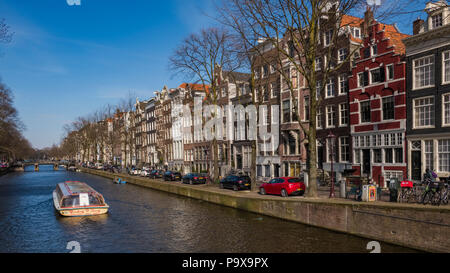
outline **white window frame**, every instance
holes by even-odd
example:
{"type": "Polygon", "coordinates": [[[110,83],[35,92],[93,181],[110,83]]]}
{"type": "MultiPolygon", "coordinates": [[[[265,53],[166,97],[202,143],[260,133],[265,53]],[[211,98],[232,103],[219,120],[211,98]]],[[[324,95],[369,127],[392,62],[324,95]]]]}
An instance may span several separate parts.
{"type": "Polygon", "coordinates": [[[450,127],[450,93],[447,93],[442,95],[442,126],[445,127],[450,127]],[[445,121],[445,105],[448,104],[449,106],[449,119],[447,123],[445,121]],[[447,97],[449,98],[448,102],[445,102],[445,97],[447,97]]]}
{"type": "Polygon", "coordinates": [[[443,52],[442,53],[442,84],[450,84],[450,50],[448,50],[443,52]],[[446,80],[446,61],[448,62],[447,66],[449,71],[448,80],[446,80]],[[445,56],[447,53],[448,55],[447,60],[445,56]]]}
{"type": "Polygon", "coordinates": [[[341,74],[338,78],[339,83],[338,88],[338,93],[339,95],[343,95],[348,93],[349,86],[348,82],[348,78],[346,74],[341,74]],[[347,84],[347,89],[344,93],[342,90],[341,82],[342,83],[346,84],[344,83],[346,82],[347,84]]]}
{"type": "Polygon", "coordinates": [[[326,98],[332,98],[336,96],[336,91],[334,78],[330,77],[327,82],[325,89],[325,94],[326,98]],[[329,85],[332,89],[333,91],[332,93],[334,94],[330,95],[328,94],[329,92],[329,85]]]}
{"type": "Polygon", "coordinates": [[[363,85],[361,85],[361,78],[365,77],[364,76],[364,72],[361,72],[357,74],[357,86],[359,87],[363,87],[363,85]]]}
{"type": "Polygon", "coordinates": [[[322,59],[321,57],[317,57],[315,60],[315,71],[320,71],[322,66],[322,59]]]}
{"type": "Polygon", "coordinates": [[[333,30],[331,29],[332,30],[325,31],[324,34],[324,46],[326,47],[330,45],[331,45],[333,36],[333,30]],[[327,38],[329,38],[329,42],[327,44],[327,38]],[[330,34],[332,35],[329,35],[330,34]]]}
{"type": "MultiPolygon", "coordinates": [[[[434,76],[435,70],[435,59],[434,55],[430,55],[422,57],[412,60],[412,80],[413,90],[418,90],[427,88],[431,88],[435,86],[435,74],[434,76]],[[417,85],[416,87],[416,61],[424,60],[428,58],[432,58],[431,67],[432,65],[431,73],[432,71],[432,79],[431,84],[418,87],[417,85]]],[[[424,65],[420,67],[425,67],[425,65],[424,65]]]]}
{"type": "Polygon", "coordinates": [[[343,111],[342,106],[345,106],[346,108],[345,112],[348,114],[349,112],[349,108],[347,103],[342,103],[340,104],[339,105],[339,126],[342,127],[348,126],[349,121],[349,117],[347,114],[346,117],[347,123],[342,123],[342,119],[343,117],[342,113],[343,111]]]}
{"type": "Polygon", "coordinates": [[[370,69],[368,75],[369,73],[369,85],[374,84],[379,84],[383,82],[381,81],[377,82],[373,82],[372,72],[376,70],[380,70],[380,75],[381,73],[381,67],[376,67],[378,68],[370,69]]]}
{"type": "Polygon", "coordinates": [[[348,52],[347,48],[344,47],[344,48],[339,49],[338,52],[338,63],[341,63],[345,61],[345,60],[348,56],[348,52]],[[341,51],[344,50],[344,54],[341,54],[341,51]],[[341,60],[341,57],[343,57],[343,60],[341,60]]]}
{"type": "Polygon", "coordinates": [[[346,163],[350,162],[350,156],[351,152],[350,147],[350,137],[339,137],[339,162],[346,162],[346,163]],[[343,146],[348,147],[348,151],[347,156],[348,154],[348,158],[347,160],[343,160],[342,155],[343,155],[343,151],[342,147],[345,147],[343,146]],[[347,139],[347,141],[346,145],[342,145],[342,141],[343,139],[347,139]]]}
{"type": "Polygon", "coordinates": [[[444,25],[444,18],[443,13],[438,13],[436,14],[432,16],[431,15],[430,21],[431,19],[431,29],[435,29],[444,25]],[[434,19],[439,18],[440,18],[440,25],[435,24],[438,22],[438,21],[434,19]]]}
{"type": "Polygon", "coordinates": [[[413,99],[412,104],[413,111],[412,112],[413,117],[412,123],[413,121],[413,129],[421,129],[430,128],[434,128],[436,123],[436,116],[434,116],[434,125],[428,125],[420,126],[416,126],[416,104],[415,106],[416,101],[421,100],[432,98],[433,100],[433,104],[431,108],[433,109],[433,105],[434,107],[436,103],[434,96],[428,96],[426,97],[421,97],[413,99]]]}
{"type": "Polygon", "coordinates": [[[335,121],[336,123],[336,112],[335,105],[327,105],[325,110],[326,114],[326,128],[335,128],[336,126],[335,121]],[[332,119],[331,119],[333,124],[331,126],[329,123],[329,116],[328,116],[331,112],[332,114],[332,119]],[[329,111],[330,108],[333,111],[329,111]]]}
{"type": "Polygon", "coordinates": [[[394,65],[392,64],[388,65],[386,65],[386,72],[385,70],[386,75],[385,77],[386,81],[390,81],[395,79],[395,72],[394,65]],[[389,69],[392,69],[393,75],[392,79],[391,77],[390,79],[389,69]]]}

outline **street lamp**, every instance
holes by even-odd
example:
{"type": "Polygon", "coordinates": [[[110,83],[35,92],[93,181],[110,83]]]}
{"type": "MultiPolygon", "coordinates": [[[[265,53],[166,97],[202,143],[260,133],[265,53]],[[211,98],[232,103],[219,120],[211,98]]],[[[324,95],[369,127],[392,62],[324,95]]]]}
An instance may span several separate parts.
{"type": "Polygon", "coordinates": [[[329,198],[333,198],[335,197],[334,184],[334,172],[333,168],[334,154],[334,148],[335,150],[334,144],[336,137],[331,131],[330,132],[327,137],[328,140],[329,138],[330,144],[331,162],[331,185],[330,194],[329,198]]]}

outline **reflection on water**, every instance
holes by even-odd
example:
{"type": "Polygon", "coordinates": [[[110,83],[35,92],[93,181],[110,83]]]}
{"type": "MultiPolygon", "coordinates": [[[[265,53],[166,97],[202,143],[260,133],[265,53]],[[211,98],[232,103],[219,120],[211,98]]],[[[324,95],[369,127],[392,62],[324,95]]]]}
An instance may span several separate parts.
{"type": "MultiPolygon", "coordinates": [[[[367,252],[366,247],[369,240],[246,212],[131,185],[118,185],[107,179],[80,173],[67,172],[63,170],[53,171],[52,166],[40,166],[40,172],[27,171],[23,173],[8,174],[0,178],[0,252],[70,252],[66,248],[68,242],[75,241],[80,242],[81,252],[117,252],[124,253],[147,252],[305,252],[367,252]],[[103,195],[110,206],[108,214],[98,216],[69,218],[59,216],[53,208],[52,193],[57,183],[70,180],[86,182],[103,195]]],[[[382,243],[382,252],[408,252],[412,250],[382,243]]]]}

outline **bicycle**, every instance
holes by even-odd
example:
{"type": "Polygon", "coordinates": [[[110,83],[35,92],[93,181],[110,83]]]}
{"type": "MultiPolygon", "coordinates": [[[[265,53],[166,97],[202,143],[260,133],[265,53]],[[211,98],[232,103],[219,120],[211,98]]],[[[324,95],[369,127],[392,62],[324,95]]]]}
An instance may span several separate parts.
{"type": "Polygon", "coordinates": [[[437,182],[434,182],[430,179],[426,179],[425,181],[427,185],[423,194],[421,202],[424,205],[431,203],[431,205],[438,205],[439,207],[441,200],[441,192],[440,194],[441,187],[441,183],[437,182]]]}
{"type": "Polygon", "coordinates": [[[450,191],[448,182],[446,183],[445,183],[441,191],[441,203],[445,205],[448,205],[448,203],[450,196],[450,191]]]}

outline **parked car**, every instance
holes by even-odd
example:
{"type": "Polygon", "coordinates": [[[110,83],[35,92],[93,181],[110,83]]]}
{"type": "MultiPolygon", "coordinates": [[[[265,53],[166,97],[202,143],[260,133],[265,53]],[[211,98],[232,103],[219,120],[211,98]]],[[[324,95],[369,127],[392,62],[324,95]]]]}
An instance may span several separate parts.
{"type": "Polygon", "coordinates": [[[149,176],[149,177],[153,179],[162,178],[162,177],[164,173],[162,170],[152,170],[152,171],[149,176]]]}
{"type": "Polygon", "coordinates": [[[144,177],[148,177],[150,175],[151,171],[151,169],[147,167],[143,167],[143,169],[141,171],[140,176],[144,177]]]}
{"type": "Polygon", "coordinates": [[[206,184],[206,177],[200,174],[196,173],[190,173],[186,175],[182,178],[182,183],[187,184],[206,184]]]}
{"type": "Polygon", "coordinates": [[[249,176],[243,175],[229,175],[220,181],[219,187],[222,189],[227,188],[232,189],[236,191],[244,189],[248,191],[251,187],[251,181],[249,176]]]}
{"type": "Polygon", "coordinates": [[[182,176],[180,172],[178,172],[168,171],[164,173],[163,177],[164,181],[180,181],[182,180],[182,176]]]}
{"type": "Polygon", "coordinates": [[[302,195],[305,193],[306,187],[302,179],[293,177],[283,177],[279,178],[275,178],[264,184],[260,186],[260,194],[264,195],[269,194],[280,195],[284,197],[287,197],[291,195],[302,195]]]}
{"type": "Polygon", "coordinates": [[[95,169],[99,170],[103,170],[103,164],[99,163],[96,163],[95,165],[95,169]]]}

